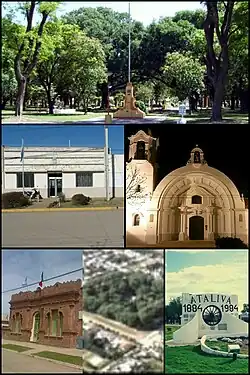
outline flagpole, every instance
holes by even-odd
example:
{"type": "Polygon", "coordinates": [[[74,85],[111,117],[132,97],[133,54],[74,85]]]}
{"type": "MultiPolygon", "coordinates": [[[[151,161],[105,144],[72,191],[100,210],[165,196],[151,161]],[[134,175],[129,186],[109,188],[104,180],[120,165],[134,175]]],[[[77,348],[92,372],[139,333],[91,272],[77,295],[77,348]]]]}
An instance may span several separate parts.
{"type": "Polygon", "coordinates": [[[131,20],[130,5],[130,1],[128,5],[129,13],[129,33],[128,38],[129,36],[128,49],[128,82],[130,82],[131,78],[131,20]]]}
{"type": "Polygon", "coordinates": [[[24,184],[24,139],[22,139],[22,181],[23,195],[24,193],[24,187],[25,189],[24,184]]]}

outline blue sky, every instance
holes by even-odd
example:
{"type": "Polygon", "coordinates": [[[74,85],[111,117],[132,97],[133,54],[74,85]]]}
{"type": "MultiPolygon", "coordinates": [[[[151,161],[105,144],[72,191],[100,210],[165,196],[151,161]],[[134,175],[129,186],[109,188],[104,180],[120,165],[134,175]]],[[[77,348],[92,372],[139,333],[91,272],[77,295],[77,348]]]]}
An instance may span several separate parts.
{"type": "Polygon", "coordinates": [[[240,309],[244,303],[248,303],[248,250],[198,250],[194,251],[190,250],[169,250],[165,251],[166,263],[166,301],[168,302],[171,297],[181,296],[182,293],[207,293],[211,292],[215,293],[234,294],[238,295],[240,309]]]}
{"type": "MultiPolygon", "coordinates": [[[[25,291],[29,290],[34,291],[38,286],[42,271],[44,274],[44,279],[78,269],[82,267],[82,250],[77,250],[2,250],[2,291],[21,287],[27,276],[27,283],[29,284],[37,282],[37,285],[27,288],[23,288],[18,291],[12,292],[2,293],[2,314],[9,314],[9,302],[12,294],[18,293],[21,291],[25,291]]],[[[77,272],[49,281],[43,283],[45,287],[56,283],[57,282],[63,282],[73,280],[82,279],[82,271],[77,272]]]]}
{"type": "MultiPolygon", "coordinates": [[[[21,140],[24,139],[24,146],[69,146],[69,140],[72,147],[80,146],[81,147],[104,147],[104,126],[94,125],[96,126],[51,125],[30,125],[26,126],[20,125],[2,125],[2,144],[6,146],[21,146],[21,140]]],[[[111,147],[113,154],[124,154],[124,130],[123,126],[117,126],[113,125],[109,127],[109,147],[111,147]]]]}
{"type": "MultiPolygon", "coordinates": [[[[161,17],[172,16],[177,12],[183,10],[192,10],[204,8],[204,6],[200,4],[200,1],[160,1],[162,2],[152,1],[147,2],[145,1],[141,2],[135,1],[131,1],[131,17],[135,20],[142,22],[146,26],[150,24],[153,20],[157,20],[161,17]]],[[[57,12],[58,16],[83,7],[107,7],[119,12],[128,12],[128,2],[119,2],[121,1],[113,2],[83,2],[65,1],[61,6],[59,11],[57,12]]],[[[20,20],[23,18],[19,16],[18,19],[20,20]]],[[[14,4],[17,2],[13,2],[13,6],[14,4]]],[[[3,10],[3,16],[5,13],[3,10]]]]}

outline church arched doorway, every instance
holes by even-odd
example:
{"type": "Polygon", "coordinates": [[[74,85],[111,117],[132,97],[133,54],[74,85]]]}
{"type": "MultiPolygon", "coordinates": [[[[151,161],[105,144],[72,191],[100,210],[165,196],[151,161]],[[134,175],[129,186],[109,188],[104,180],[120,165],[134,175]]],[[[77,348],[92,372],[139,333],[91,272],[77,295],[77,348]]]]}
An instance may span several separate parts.
{"type": "Polygon", "coordinates": [[[189,240],[204,240],[204,218],[200,216],[192,216],[189,220],[189,240]]]}

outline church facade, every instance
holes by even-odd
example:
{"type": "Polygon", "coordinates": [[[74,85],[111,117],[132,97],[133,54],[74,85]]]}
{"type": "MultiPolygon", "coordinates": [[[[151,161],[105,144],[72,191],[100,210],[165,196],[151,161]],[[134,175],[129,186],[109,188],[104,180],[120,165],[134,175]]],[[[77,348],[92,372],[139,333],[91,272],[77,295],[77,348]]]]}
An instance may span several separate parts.
{"type": "Polygon", "coordinates": [[[191,150],[190,157],[186,165],[173,171],[163,178],[156,187],[156,178],[158,166],[156,162],[156,152],[160,141],[140,130],[134,135],[130,137],[129,160],[127,164],[126,209],[127,239],[130,244],[163,245],[168,242],[177,241],[181,242],[186,241],[213,241],[219,237],[238,237],[246,243],[248,242],[248,211],[243,196],[241,196],[233,182],[222,172],[209,166],[205,159],[203,151],[198,146],[191,150]]]}

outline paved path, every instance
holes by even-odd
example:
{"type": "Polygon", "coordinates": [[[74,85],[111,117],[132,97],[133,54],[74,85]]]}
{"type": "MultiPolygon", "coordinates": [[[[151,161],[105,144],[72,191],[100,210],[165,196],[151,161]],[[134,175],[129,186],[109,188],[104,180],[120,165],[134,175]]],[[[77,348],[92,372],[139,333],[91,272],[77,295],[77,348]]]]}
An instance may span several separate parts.
{"type": "Polygon", "coordinates": [[[78,369],[48,361],[44,359],[36,358],[23,355],[23,353],[17,353],[13,351],[2,349],[2,373],[82,373],[81,369],[78,369]]]}
{"type": "MultiPolygon", "coordinates": [[[[27,125],[38,124],[61,124],[68,125],[72,124],[77,125],[86,125],[105,124],[105,119],[101,117],[97,117],[93,118],[84,120],[79,120],[63,121],[59,119],[55,120],[56,121],[51,120],[47,121],[43,120],[43,121],[40,120],[35,118],[33,119],[25,119],[21,122],[15,119],[16,118],[9,119],[5,119],[3,120],[3,124],[5,125],[9,123],[12,125],[15,124],[27,125]]],[[[111,125],[123,125],[129,123],[137,124],[146,123],[158,123],[167,120],[167,116],[148,116],[143,119],[113,119],[111,125]]]]}
{"type": "Polygon", "coordinates": [[[78,212],[74,211],[60,212],[34,212],[2,213],[2,246],[6,248],[11,247],[84,247],[124,247],[124,242],[123,238],[124,226],[123,221],[124,213],[123,209],[109,211],[84,211],[78,212]]]}

